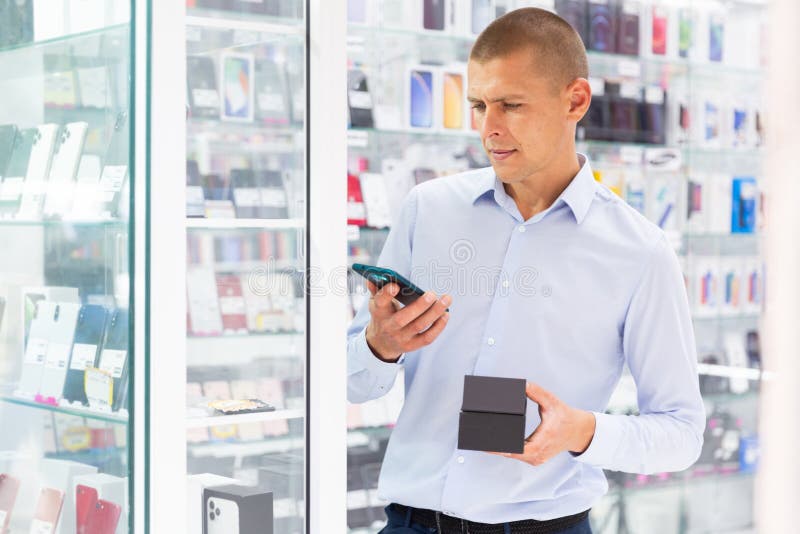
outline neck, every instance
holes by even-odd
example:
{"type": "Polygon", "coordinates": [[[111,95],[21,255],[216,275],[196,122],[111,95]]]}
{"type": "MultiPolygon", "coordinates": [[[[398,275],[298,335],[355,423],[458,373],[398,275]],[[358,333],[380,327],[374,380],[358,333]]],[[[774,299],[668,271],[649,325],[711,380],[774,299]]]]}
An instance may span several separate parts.
{"type": "Polygon", "coordinates": [[[573,156],[539,171],[518,182],[504,184],[505,191],[515,202],[522,216],[523,220],[527,220],[550,207],[578,173],[581,167],[577,155],[573,152],[573,156]]]}

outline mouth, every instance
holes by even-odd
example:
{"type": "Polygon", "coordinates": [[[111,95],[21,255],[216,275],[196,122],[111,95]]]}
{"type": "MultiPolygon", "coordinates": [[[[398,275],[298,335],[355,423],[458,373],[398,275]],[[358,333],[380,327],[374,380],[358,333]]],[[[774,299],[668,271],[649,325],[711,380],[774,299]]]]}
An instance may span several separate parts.
{"type": "Polygon", "coordinates": [[[491,149],[490,153],[492,157],[495,161],[502,161],[512,156],[517,150],[507,150],[491,149]]]}

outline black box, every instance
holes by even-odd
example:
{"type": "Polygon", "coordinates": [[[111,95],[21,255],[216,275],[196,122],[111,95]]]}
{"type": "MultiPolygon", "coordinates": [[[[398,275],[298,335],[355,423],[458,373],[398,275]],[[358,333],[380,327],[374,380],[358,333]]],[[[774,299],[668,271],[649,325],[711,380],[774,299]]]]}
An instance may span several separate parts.
{"type": "Polygon", "coordinates": [[[525,418],[527,403],[525,379],[519,379],[465,375],[462,409],[459,424],[458,449],[499,452],[522,453],[524,449],[525,431],[525,418]]]}
{"type": "Polygon", "coordinates": [[[203,534],[273,534],[273,494],[254,487],[230,485],[205,488],[203,494],[203,534]]]}

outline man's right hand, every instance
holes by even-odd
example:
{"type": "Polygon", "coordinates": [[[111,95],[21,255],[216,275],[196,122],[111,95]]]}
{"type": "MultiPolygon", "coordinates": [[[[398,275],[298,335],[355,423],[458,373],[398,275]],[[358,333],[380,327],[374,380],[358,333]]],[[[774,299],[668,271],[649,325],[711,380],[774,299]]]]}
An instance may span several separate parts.
{"type": "Polygon", "coordinates": [[[445,311],[453,300],[448,294],[438,299],[434,292],[428,292],[403,308],[397,309],[393,299],[400,289],[396,283],[387,284],[379,290],[373,283],[366,281],[372,296],[369,303],[371,318],[366,330],[366,340],[373,353],[381,360],[395,362],[404,353],[417,350],[432,343],[444,329],[449,319],[449,312],[445,311]]]}

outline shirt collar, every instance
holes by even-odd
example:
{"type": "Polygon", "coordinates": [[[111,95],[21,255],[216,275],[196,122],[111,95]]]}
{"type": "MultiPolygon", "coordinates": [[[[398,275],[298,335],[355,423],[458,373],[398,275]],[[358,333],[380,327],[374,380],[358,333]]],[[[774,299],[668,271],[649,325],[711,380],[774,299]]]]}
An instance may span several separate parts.
{"type": "MultiPolygon", "coordinates": [[[[581,166],[579,172],[547,211],[563,203],[570,208],[578,224],[584,220],[591,204],[595,191],[595,179],[588,158],[583,154],[577,153],[578,159],[581,166]]],[[[502,183],[490,166],[475,182],[473,203],[484,196],[491,192],[495,193],[495,199],[506,195],[502,183]]]]}

